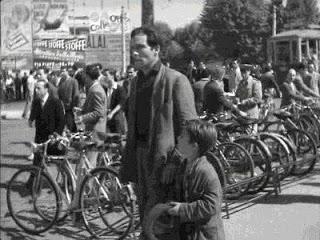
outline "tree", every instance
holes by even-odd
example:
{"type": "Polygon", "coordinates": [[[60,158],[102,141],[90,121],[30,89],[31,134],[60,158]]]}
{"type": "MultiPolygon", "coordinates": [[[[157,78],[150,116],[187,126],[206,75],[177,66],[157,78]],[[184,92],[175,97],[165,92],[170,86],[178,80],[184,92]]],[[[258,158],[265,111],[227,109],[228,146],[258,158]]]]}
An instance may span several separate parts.
{"type": "Polygon", "coordinates": [[[284,24],[288,26],[287,28],[290,28],[305,27],[310,24],[320,24],[320,11],[318,7],[317,0],[287,0],[287,4],[284,10],[283,14],[283,18],[284,24]]]}
{"type": "Polygon", "coordinates": [[[142,25],[153,25],[154,23],[154,0],[142,0],[142,25]]]}
{"type": "Polygon", "coordinates": [[[215,45],[215,51],[222,57],[231,57],[239,53],[244,61],[257,62],[259,63],[265,60],[265,48],[266,40],[271,34],[271,28],[267,21],[268,15],[268,10],[263,0],[206,0],[204,8],[201,17],[201,21],[202,25],[207,32],[207,38],[203,40],[206,44],[210,43],[215,45]]]}
{"type": "Polygon", "coordinates": [[[169,52],[169,50],[168,50],[172,42],[173,38],[173,31],[167,23],[162,22],[158,21],[159,22],[155,22],[153,28],[156,32],[159,38],[160,42],[160,47],[161,51],[160,52],[160,58],[163,60],[168,61],[170,60],[168,56],[169,52]]]}

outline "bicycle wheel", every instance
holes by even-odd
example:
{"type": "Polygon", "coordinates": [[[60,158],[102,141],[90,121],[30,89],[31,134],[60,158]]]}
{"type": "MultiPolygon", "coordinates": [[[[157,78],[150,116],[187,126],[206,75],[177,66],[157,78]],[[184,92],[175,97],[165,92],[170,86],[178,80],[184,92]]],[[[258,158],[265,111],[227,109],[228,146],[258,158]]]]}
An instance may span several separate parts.
{"type": "Polygon", "coordinates": [[[292,174],[295,175],[303,175],[308,173],[313,170],[314,167],[316,162],[317,156],[317,148],[312,136],[303,130],[297,129],[290,129],[286,134],[289,139],[295,144],[296,148],[297,161],[292,170],[292,174]]]}
{"type": "Polygon", "coordinates": [[[208,161],[214,168],[218,176],[220,183],[222,187],[223,190],[227,183],[224,169],[220,159],[213,153],[212,152],[208,152],[206,155],[208,161]]]}
{"type": "Polygon", "coordinates": [[[274,133],[270,133],[272,134],[283,140],[287,146],[289,150],[289,165],[288,174],[291,174],[292,172],[292,170],[296,162],[296,147],[292,142],[291,140],[290,140],[285,136],[279,133],[280,134],[274,133]]]}
{"type": "Polygon", "coordinates": [[[280,181],[289,175],[290,168],[289,164],[290,160],[290,151],[287,146],[285,142],[274,134],[266,133],[263,132],[258,135],[260,135],[260,139],[265,143],[270,151],[272,157],[271,160],[271,168],[275,168],[274,167],[278,168],[278,170],[280,181]]]}
{"type": "MultiPolygon", "coordinates": [[[[224,168],[224,172],[226,177],[226,182],[227,186],[230,185],[235,184],[253,177],[254,169],[254,164],[252,159],[250,155],[245,148],[240,145],[236,143],[228,142],[218,144],[217,149],[217,154],[222,160],[222,164],[224,168]]],[[[248,182],[247,184],[242,184],[229,190],[225,191],[225,197],[228,199],[236,199],[247,192],[250,186],[248,182]]]]}
{"type": "Polygon", "coordinates": [[[59,197],[55,186],[47,174],[37,167],[31,166],[27,166],[26,168],[22,169],[15,173],[9,182],[7,190],[7,201],[9,212],[17,225],[27,232],[33,234],[38,234],[47,231],[57,220],[60,208],[59,201],[59,197]]]}
{"type": "Polygon", "coordinates": [[[318,147],[319,145],[319,137],[320,135],[318,126],[317,119],[315,119],[311,116],[306,114],[301,114],[298,119],[297,124],[299,127],[301,129],[305,131],[310,134],[313,138],[318,147]]]}
{"type": "Polygon", "coordinates": [[[130,189],[126,186],[122,185],[119,180],[116,171],[109,167],[97,168],[91,171],[84,179],[81,185],[80,192],[80,203],[82,214],[86,228],[94,237],[110,236],[115,234],[118,235],[118,239],[124,239],[131,230],[134,220],[133,216],[135,205],[135,200],[131,195],[130,189]]]}
{"type": "Polygon", "coordinates": [[[268,148],[262,141],[248,137],[242,137],[237,139],[233,142],[235,142],[241,145],[248,151],[252,158],[254,162],[254,176],[258,178],[251,184],[250,183],[250,188],[248,192],[254,194],[258,192],[263,190],[266,186],[271,176],[271,154],[268,148]]]}

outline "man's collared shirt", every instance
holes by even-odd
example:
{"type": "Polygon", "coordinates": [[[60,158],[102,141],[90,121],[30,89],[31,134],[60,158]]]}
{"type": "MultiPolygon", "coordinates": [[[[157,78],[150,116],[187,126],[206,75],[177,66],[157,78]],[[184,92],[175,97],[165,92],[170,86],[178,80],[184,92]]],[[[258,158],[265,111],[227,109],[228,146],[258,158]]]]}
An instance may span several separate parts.
{"type": "Polygon", "coordinates": [[[41,107],[43,108],[47,101],[49,96],[48,92],[41,100],[41,107]]]}

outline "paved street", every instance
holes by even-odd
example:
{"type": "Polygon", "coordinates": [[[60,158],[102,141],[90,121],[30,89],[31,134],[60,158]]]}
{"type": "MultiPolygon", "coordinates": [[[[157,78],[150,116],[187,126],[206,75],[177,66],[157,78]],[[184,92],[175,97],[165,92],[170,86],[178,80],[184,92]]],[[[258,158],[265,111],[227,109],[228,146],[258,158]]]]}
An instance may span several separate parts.
{"type": "MultiPolygon", "coordinates": [[[[299,180],[291,181],[286,181],[279,196],[270,195],[266,198],[255,201],[253,205],[245,205],[245,209],[231,214],[229,219],[224,219],[226,235],[226,240],[320,240],[320,166],[319,161],[314,171],[307,176],[299,180]]],[[[1,177],[0,190],[1,202],[0,225],[0,240],[12,239],[16,240],[21,239],[35,240],[40,239],[88,239],[89,235],[85,230],[74,227],[69,220],[64,226],[56,226],[41,236],[35,236],[24,233],[13,221],[8,212],[6,200],[6,191],[7,183],[11,176],[19,169],[30,163],[26,158],[30,151],[26,146],[12,144],[12,142],[21,141],[32,141],[34,134],[34,129],[30,129],[27,125],[27,121],[22,119],[12,119],[10,120],[1,120],[1,177]]],[[[8,114],[12,116],[18,116],[22,111],[24,104],[21,102],[17,103],[6,104],[1,106],[1,115],[8,114]]]]}

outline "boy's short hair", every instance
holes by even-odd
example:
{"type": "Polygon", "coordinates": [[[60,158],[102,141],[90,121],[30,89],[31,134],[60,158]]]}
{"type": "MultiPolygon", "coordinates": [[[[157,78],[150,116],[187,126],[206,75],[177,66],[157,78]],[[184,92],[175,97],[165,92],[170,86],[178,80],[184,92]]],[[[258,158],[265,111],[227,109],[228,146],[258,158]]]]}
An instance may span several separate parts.
{"type": "Polygon", "coordinates": [[[208,122],[198,119],[195,119],[191,120],[187,120],[185,123],[185,130],[189,135],[191,144],[192,143],[197,143],[199,147],[199,152],[200,156],[204,155],[207,152],[216,144],[217,138],[217,134],[216,129],[213,123],[208,122]]]}

